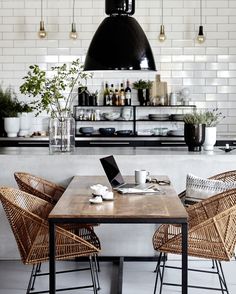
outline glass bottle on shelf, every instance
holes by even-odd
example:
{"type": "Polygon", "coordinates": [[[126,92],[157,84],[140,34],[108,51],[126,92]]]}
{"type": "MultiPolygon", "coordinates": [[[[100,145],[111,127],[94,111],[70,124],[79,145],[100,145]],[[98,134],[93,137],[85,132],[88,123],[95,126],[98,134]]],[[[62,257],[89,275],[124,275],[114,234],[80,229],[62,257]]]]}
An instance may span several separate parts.
{"type": "Polygon", "coordinates": [[[130,106],[131,104],[131,92],[130,83],[128,79],[127,81],[125,91],[125,105],[130,106]]]}
{"type": "Polygon", "coordinates": [[[110,105],[110,100],[109,102],[110,98],[110,92],[108,87],[108,83],[105,83],[105,87],[103,95],[103,104],[104,106],[109,105],[110,105]]]}
{"type": "Polygon", "coordinates": [[[120,106],[124,106],[125,104],[125,92],[124,88],[123,83],[121,83],[119,93],[119,104],[120,106]]]}

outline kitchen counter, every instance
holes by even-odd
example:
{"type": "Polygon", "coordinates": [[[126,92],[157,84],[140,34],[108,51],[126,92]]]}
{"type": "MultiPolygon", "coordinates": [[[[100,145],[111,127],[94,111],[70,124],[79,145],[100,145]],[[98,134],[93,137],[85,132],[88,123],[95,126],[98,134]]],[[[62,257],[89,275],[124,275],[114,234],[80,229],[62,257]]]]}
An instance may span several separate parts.
{"type": "MultiPolygon", "coordinates": [[[[228,153],[220,150],[216,147],[213,152],[188,152],[186,147],[126,147],[120,148],[116,147],[104,148],[100,147],[82,148],[76,148],[75,152],[71,154],[61,154],[49,155],[49,149],[44,147],[0,147],[0,163],[1,169],[0,186],[8,186],[17,187],[13,176],[15,171],[22,171],[31,173],[45,178],[65,186],[68,184],[74,175],[105,175],[99,159],[106,156],[113,154],[123,175],[133,175],[135,169],[145,169],[149,171],[151,175],[168,175],[173,185],[177,192],[181,192],[185,187],[185,182],[187,173],[191,173],[199,176],[206,177],[228,170],[232,170],[236,169],[236,149],[228,153]]],[[[102,225],[95,228],[102,243],[102,255],[134,255],[133,244],[139,244],[135,251],[135,255],[148,255],[153,254],[151,241],[152,235],[155,229],[154,225],[141,225],[141,227],[131,226],[102,225]],[[127,237],[125,243],[121,242],[121,236],[125,234],[127,237]]],[[[1,206],[0,207],[0,221],[1,225],[0,236],[1,241],[0,246],[0,259],[10,259],[19,258],[14,239],[9,225],[1,206]],[[9,244],[7,247],[3,244],[9,244]]]]}
{"type": "MultiPolygon", "coordinates": [[[[78,147],[97,147],[101,146],[106,147],[111,147],[115,146],[124,147],[150,147],[154,146],[158,147],[173,146],[186,146],[184,141],[184,137],[158,136],[125,136],[121,137],[117,136],[106,137],[98,136],[80,136],[75,138],[77,148],[78,147]]],[[[15,137],[17,138],[0,137],[0,147],[17,146],[22,146],[27,147],[31,146],[38,147],[48,147],[48,142],[49,138],[44,136],[39,137],[35,136],[36,137],[15,137]]],[[[231,136],[218,136],[216,144],[218,146],[223,146],[227,143],[232,146],[236,145],[236,136],[229,135],[231,136]]]]}

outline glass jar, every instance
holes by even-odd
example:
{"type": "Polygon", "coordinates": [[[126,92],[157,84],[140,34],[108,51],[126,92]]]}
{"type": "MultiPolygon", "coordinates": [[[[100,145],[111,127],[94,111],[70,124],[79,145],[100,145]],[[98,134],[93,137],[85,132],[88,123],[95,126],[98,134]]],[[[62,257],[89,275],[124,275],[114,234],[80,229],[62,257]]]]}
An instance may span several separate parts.
{"type": "Polygon", "coordinates": [[[49,125],[49,150],[51,154],[61,152],[73,152],[75,148],[75,121],[71,114],[68,112],[66,112],[56,116],[57,117],[50,118],[49,125]]]}

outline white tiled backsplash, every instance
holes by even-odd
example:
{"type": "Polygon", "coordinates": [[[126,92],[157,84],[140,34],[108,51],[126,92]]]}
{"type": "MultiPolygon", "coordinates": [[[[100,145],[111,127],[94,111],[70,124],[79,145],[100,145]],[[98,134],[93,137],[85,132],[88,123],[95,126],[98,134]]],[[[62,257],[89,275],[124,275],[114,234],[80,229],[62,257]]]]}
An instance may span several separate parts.
{"type": "MultiPolygon", "coordinates": [[[[200,0],[164,0],[164,21],[167,37],[165,43],[160,43],[157,38],[159,32],[161,17],[161,0],[136,0],[136,12],[134,16],[144,29],[152,47],[158,72],[163,80],[168,82],[168,92],[175,91],[188,87],[191,91],[191,101],[200,108],[211,108],[218,107],[227,117],[218,128],[218,132],[222,134],[236,134],[236,0],[202,0],[203,8],[203,24],[207,39],[204,44],[199,45],[194,40],[197,33],[200,19],[200,0]]],[[[69,39],[69,32],[71,28],[72,14],[72,0],[43,0],[44,6],[44,17],[46,29],[48,33],[47,39],[43,40],[38,39],[37,34],[40,18],[40,0],[0,0],[0,80],[6,88],[10,84],[19,95],[19,99],[27,101],[28,97],[22,96],[19,92],[19,87],[22,83],[22,78],[26,73],[29,65],[37,63],[47,70],[56,63],[62,63],[71,61],[79,57],[83,60],[92,37],[96,29],[105,16],[105,0],[75,0],[75,19],[79,36],[78,40],[74,41],[69,39]]],[[[128,78],[132,81],[139,79],[154,79],[154,73],[130,73],[114,72],[112,73],[95,73],[93,80],[88,81],[88,86],[92,91],[101,90],[102,83],[107,80],[111,82],[117,83],[128,78]]]]}

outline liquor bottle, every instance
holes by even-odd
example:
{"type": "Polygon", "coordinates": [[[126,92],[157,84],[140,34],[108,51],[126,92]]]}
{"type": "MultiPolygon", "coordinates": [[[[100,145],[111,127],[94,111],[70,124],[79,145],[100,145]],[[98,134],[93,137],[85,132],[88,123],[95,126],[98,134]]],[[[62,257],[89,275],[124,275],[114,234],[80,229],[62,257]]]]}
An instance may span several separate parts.
{"type": "Polygon", "coordinates": [[[131,105],[131,92],[130,83],[128,79],[127,81],[125,91],[125,105],[131,105]]]}
{"type": "Polygon", "coordinates": [[[103,95],[103,105],[105,106],[110,104],[110,92],[108,87],[108,83],[105,83],[105,87],[103,95]]]}
{"type": "Polygon", "coordinates": [[[124,88],[123,83],[120,84],[119,97],[119,104],[120,106],[124,106],[125,104],[125,92],[124,88]]]}
{"type": "Polygon", "coordinates": [[[119,106],[119,93],[118,89],[115,89],[115,91],[113,95],[112,101],[112,105],[117,106],[119,106]]]}
{"type": "Polygon", "coordinates": [[[108,104],[112,106],[113,105],[113,101],[114,89],[114,84],[111,84],[111,86],[109,90],[110,102],[109,100],[110,104],[108,104]]]}

